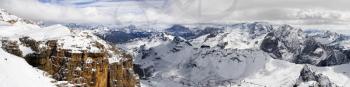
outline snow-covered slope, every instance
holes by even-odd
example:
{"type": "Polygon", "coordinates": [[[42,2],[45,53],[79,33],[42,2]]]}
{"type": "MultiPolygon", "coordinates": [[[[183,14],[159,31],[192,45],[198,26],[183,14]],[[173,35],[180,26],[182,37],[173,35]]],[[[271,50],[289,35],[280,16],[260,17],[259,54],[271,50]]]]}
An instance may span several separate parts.
{"type": "Polygon", "coordinates": [[[6,25],[18,23],[21,24],[34,24],[34,22],[26,19],[21,18],[7,12],[3,9],[0,8],[0,25],[6,25]]]}
{"type": "Polygon", "coordinates": [[[262,65],[268,60],[269,56],[262,51],[254,50],[239,50],[229,49],[223,50],[219,48],[214,49],[204,48],[194,48],[191,44],[180,38],[176,38],[170,43],[151,48],[147,50],[143,50],[142,54],[137,56],[135,62],[139,67],[144,74],[141,78],[149,80],[150,82],[145,83],[153,86],[160,87],[168,85],[177,86],[206,86],[210,85],[215,86],[224,86],[228,83],[233,83],[238,82],[243,78],[252,74],[257,70],[263,67],[262,65]],[[255,54],[253,55],[246,55],[248,54],[255,54]]]}
{"type": "Polygon", "coordinates": [[[55,83],[54,85],[51,81],[55,81],[53,79],[48,77],[48,74],[40,70],[33,67],[27,63],[24,59],[8,53],[1,49],[0,50],[0,71],[1,69],[0,76],[0,86],[3,87],[55,87],[55,83]]]}
{"type": "MultiPolygon", "coordinates": [[[[35,68],[28,64],[25,59],[12,54],[8,53],[2,49],[0,49],[0,71],[1,69],[0,76],[0,86],[3,87],[55,87],[56,85],[57,84],[53,83],[55,80],[49,77],[49,76],[50,75],[45,72],[35,68]]],[[[6,12],[2,9],[0,9],[0,43],[5,39],[13,39],[18,37],[22,35],[33,35],[38,34],[35,28],[39,28],[37,26],[27,25],[28,24],[24,22],[24,20],[16,16],[10,14],[6,12]],[[22,32],[25,30],[30,30],[33,32],[22,32]],[[14,27],[13,25],[24,25],[22,26],[18,26],[14,27]]],[[[22,46],[19,48],[24,50],[23,54],[33,53],[32,52],[32,50],[26,47],[22,46]]],[[[1,48],[2,46],[4,44],[0,44],[1,48]]]]}
{"type": "MultiPolygon", "coordinates": [[[[95,41],[96,41],[100,43],[106,47],[111,47],[104,41],[93,35],[91,32],[87,31],[76,30],[71,30],[64,26],[60,25],[54,25],[46,27],[41,27],[37,25],[27,24],[13,24],[15,25],[4,26],[0,26],[0,37],[4,40],[11,40],[15,41],[20,42],[19,38],[28,37],[31,39],[38,41],[58,40],[57,44],[59,44],[61,49],[67,49],[71,50],[72,53],[80,53],[84,50],[86,50],[89,52],[100,52],[105,51],[100,49],[95,45],[95,41]]],[[[23,51],[26,52],[31,50],[25,50],[24,44],[20,44],[21,47],[23,47],[23,51]]],[[[118,59],[112,59],[115,60],[120,60],[118,59]]],[[[45,43],[40,43],[43,44],[45,43]]]]}

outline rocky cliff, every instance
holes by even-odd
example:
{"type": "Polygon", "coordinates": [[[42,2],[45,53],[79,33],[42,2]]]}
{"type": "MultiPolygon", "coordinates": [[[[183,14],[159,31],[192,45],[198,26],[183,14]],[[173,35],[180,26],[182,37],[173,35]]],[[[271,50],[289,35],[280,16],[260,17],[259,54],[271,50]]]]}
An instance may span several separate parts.
{"type": "Polygon", "coordinates": [[[91,33],[87,31],[75,31],[60,25],[55,25],[47,27],[41,27],[29,21],[8,13],[0,8],[0,22],[6,25],[4,29],[1,30],[0,40],[1,48],[10,53],[23,58],[31,65],[45,71],[53,78],[58,81],[53,82],[60,86],[66,87],[67,86],[90,87],[132,87],[139,86],[138,76],[133,71],[133,58],[129,55],[117,48],[108,44],[91,33]]]}
{"type": "Polygon", "coordinates": [[[16,41],[6,40],[2,40],[2,48],[9,52],[18,56],[22,56],[22,52],[19,48],[19,44],[28,47],[35,52],[23,56],[29,64],[40,69],[45,71],[58,81],[68,81],[68,83],[58,84],[58,86],[65,86],[69,85],[89,87],[132,87],[139,86],[138,80],[138,76],[133,72],[132,56],[131,56],[120,51],[116,47],[111,48],[107,48],[102,44],[96,41],[91,46],[96,47],[102,51],[100,52],[90,52],[87,50],[79,50],[65,49],[59,44],[58,40],[36,41],[28,37],[24,37],[19,39],[20,43],[16,41]],[[120,55],[120,59],[118,62],[110,63],[109,58],[116,55],[120,55]],[[107,52],[112,50],[112,53],[107,52]]]}

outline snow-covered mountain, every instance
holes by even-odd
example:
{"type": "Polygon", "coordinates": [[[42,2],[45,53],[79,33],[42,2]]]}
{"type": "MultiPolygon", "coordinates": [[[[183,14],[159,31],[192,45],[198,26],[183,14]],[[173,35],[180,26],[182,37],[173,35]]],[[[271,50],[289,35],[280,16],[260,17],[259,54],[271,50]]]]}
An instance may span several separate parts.
{"type": "MultiPolygon", "coordinates": [[[[156,42],[160,40],[152,40],[154,39],[163,37],[162,34],[168,37],[174,37],[178,36],[184,38],[190,42],[193,46],[198,48],[202,46],[215,47],[220,47],[224,49],[248,49],[259,48],[264,51],[271,54],[272,58],[279,59],[290,61],[296,63],[304,63],[322,66],[337,65],[343,63],[347,63],[347,57],[341,55],[346,55],[348,46],[345,43],[349,41],[349,36],[344,35],[331,32],[327,31],[304,31],[300,29],[293,27],[289,25],[280,25],[272,24],[261,22],[254,22],[256,23],[226,24],[209,24],[187,25],[174,25],[167,28],[159,29],[150,29],[156,31],[149,31],[141,30],[145,27],[137,27],[133,26],[132,29],[141,29],[136,31],[125,31],[125,29],[130,27],[118,28],[113,28],[105,29],[109,32],[102,32],[105,30],[97,29],[93,31],[98,31],[97,34],[104,39],[113,43],[117,43],[127,50],[129,50],[131,43],[141,43],[137,45],[141,45],[146,44],[150,41],[156,42]],[[327,62],[322,60],[333,59],[341,60],[343,61],[327,62]],[[315,57],[313,58],[306,58],[306,59],[303,57],[315,57]],[[329,58],[334,57],[336,58],[329,58]]],[[[156,44],[149,44],[152,45],[158,45],[156,44]]]]}
{"type": "Polygon", "coordinates": [[[281,25],[262,22],[257,22],[253,23],[225,24],[186,24],[182,25],[178,24],[172,25],[150,25],[146,27],[134,25],[123,25],[124,27],[89,28],[99,36],[110,42],[118,44],[117,46],[133,54],[135,58],[135,66],[134,70],[140,75],[142,86],[157,87],[171,86],[172,87],[188,87],[192,86],[199,87],[215,87],[219,86],[226,87],[234,87],[238,86],[249,87],[279,87],[283,86],[286,87],[297,86],[301,87],[310,86],[330,87],[343,86],[350,86],[346,83],[349,79],[348,69],[341,69],[349,65],[349,58],[348,48],[349,36],[327,31],[312,30],[304,31],[289,25],[281,25]],[[121,41],[115,39],[125,39],[121,41]]]}

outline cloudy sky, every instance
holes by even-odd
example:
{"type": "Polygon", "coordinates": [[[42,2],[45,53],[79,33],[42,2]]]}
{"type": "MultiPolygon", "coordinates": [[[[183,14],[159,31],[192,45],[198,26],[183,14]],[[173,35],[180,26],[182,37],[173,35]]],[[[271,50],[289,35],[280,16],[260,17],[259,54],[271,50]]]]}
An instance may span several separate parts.
{"type": "Polygon", "coordinates": [[[350,4],[350,0],[0,0],[0,7],[7,10],[12,13],[28,19],[37,20],[48,22],[61,23],[82,23],[105,24],[132,23],[191,23],[224,23],[252,21],[263,21],[283,23],[303,25],[341,25],[350,22],[350,4]]]}

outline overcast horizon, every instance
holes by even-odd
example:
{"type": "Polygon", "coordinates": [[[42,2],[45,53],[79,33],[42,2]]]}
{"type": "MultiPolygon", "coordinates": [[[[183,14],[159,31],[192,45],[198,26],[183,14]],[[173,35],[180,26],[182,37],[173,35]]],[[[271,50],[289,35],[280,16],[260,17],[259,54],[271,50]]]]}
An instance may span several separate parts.
{"type": "Polygon", "coordinates": [[[247,22],[261,21],[290,24],[301,25],[346,25],[350,20],[349,11],[345,8],[350,7],[347,5],[350,1],[346,0],[335,0],[331,1],[327,0],[266,0],[219,0],[215,1],[207,0],[194,0],[190,1],[182,0],[0,0],[0,7],[5,9],[12,13],[28,19],[39,21],[59,23],[77,23],[100,24],[136,23],[152,22],[153,23],[224,23],[247,22]]]}

